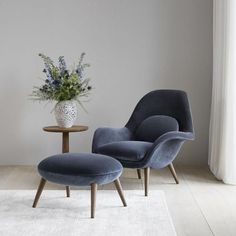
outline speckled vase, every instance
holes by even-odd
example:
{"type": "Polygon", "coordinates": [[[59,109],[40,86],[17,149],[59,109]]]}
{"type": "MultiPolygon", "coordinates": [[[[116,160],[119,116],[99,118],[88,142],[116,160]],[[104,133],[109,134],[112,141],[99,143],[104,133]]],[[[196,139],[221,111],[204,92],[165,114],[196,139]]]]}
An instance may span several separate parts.
{"type": "Polygon", "coordinates": [[[62,101],[57,103],[55,106],[54,112],[57,123],[59,127],[67,128],[72,127],[75,122],[77,118],[77,102],[74,100],[68,100],[66,101],[62,101]]]}

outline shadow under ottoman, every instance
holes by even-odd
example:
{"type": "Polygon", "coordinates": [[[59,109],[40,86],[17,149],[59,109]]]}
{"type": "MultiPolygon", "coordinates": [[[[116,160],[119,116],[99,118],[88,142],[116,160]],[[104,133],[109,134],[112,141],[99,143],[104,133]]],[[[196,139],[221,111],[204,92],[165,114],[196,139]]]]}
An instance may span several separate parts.
{"type": "Polygon", "coordinates": [[[120,162],[108,156],[98,154],[80,153],[67,153],[63,154],[60,154],[48,157],[39,163],[38,168],[39,173],[42,177],[34,200],[33,207],[34,209],[36,207],[41,194],[45,185],[46,181],[52,182],[69,186],[91,186],[91,218],[94,218],[95,214],[96,197],[97,185],[101,185],[110,183],[114,182],[120,197],[124,206],[127,206],[119,179],[120,175],[122,174],[123,168],[120,162]]]}

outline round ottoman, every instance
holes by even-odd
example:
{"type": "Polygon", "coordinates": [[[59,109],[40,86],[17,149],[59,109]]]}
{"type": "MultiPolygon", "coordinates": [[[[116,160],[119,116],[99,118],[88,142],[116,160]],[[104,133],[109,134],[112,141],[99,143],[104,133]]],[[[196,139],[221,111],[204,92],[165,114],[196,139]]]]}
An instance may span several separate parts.
{"type": "Polygon", "coordinates": [[[121,185],[118,177],[122,174],[123,168],[120,162],[108,156],[98,154],[80,153],[65,153],[48,157],[39,163],[38,168],[39,173],[42,177],[34,200],[33,207],[36,207],[37,203],[39,199],[46,182],[47,181],[65,185],[74,186],[91,186],[91,218],[94,218],[97,185],[100,185],[109,183],[114,182],[124,206],[126,206],[126,202],[123,193],[121,185]]]}

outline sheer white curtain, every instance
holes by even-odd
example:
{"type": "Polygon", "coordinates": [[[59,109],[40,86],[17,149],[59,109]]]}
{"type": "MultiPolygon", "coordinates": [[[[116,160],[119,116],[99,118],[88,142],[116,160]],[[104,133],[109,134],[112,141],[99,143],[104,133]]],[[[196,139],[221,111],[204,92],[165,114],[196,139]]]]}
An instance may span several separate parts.
{"type": "Polygon", "coordinates": [[[210,126],[209,159],[209,165],[211,170],[217,178],[229,184],[236,184],[236,0],[214,0],[214,17],[213,22],[214,26],[213,33],[213,79],[212,102],[210,126]]]}

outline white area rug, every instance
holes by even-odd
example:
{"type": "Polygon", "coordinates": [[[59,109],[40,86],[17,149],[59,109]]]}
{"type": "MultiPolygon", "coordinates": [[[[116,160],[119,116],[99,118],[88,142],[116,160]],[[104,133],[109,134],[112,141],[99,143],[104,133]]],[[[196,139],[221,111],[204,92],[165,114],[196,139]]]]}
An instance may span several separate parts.
{"type": "Polygon", "coordinates": [[[97,195],[97,203],[95,219],[90,219],[90,191],[82,190],[71,191],[71,198],[65,198],[65,191],[55,190],[46,190],[43,192],[36,209],[31,208],[36,191],[28,190],[0,190],[0,236],[36,236],[40,235],[49,236],[53,235],[58,236],[124,236],[171,236],[176,235],[174,227],[168,210],[163,191],[150,191],[150,197],[143,197],[143,191],[125,191],[124,193],[127,201],[128,207],[123,207],[117,192],[109,190],[98,190],[97,195]]]}

